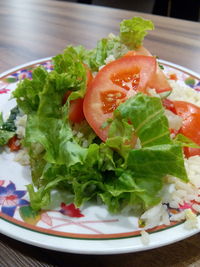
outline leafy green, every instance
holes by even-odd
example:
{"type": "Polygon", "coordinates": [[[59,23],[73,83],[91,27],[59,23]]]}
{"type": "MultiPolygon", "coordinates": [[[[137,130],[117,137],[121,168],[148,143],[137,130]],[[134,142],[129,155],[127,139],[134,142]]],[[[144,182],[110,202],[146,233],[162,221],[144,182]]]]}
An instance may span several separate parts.
{"type": "Polygon", "coordinates": [[[29,195],[31,205],[31,209],[32,208],[37,211],[38,210],[39,210],[43,207],[47,206],[50,202],[50,191],[44,191],[46,190],[42,187],[40,187],[35,193],[34,188],[32,184],[28,184],[27,187],[29,195]]]}
{"type": "Polygon", "coordinates": [[[124,158],[126,158],[131,148],[131,144],[130,140],[132,140],[134,131],[133,126],[124,119],[121,118],[121,116],[117,117],[117,113],[115,114],[115,118],[110,124],[109,132],[108,134],[108,138],[106,141],[106,145],[113,149],[117,150],[124,158]]]}
{"type": "Polygon", "coordinates": [[[179,144],[184,147],[199,148],[200,148],[200,146],[194,142],[190,139],[183,135],[179,133],[180,134],[177,134],[175,138],[173,140],[175,144],[179,144]]]}
{"type": "Polygon", "coordinates": [[[155,176],[156,177],[146,175],[146,177],[137,176],[131,171],[127,169],[122,169],[116,173],[118,179],[115,177],[111,178],[105,186],[107,191],[100,195],[102,199],[108,206],[110,211],[116,212],[122,209],[126,206],[132,206],[132,209],[141,212],[141,211],[159,203],[160,201],[159,193],[162,188],[164,182],[162,178],[155,176]]]}
{"type": "Polygon", "coordinates": [[[114,112],[116,119],[114,119],[112,123],[120,117],[128,122],[131,122],[134,128],[134,134],[139,138],[141,145],[141,149],[133,149],[129,151],[127,162],[127,167],[133,170],[136,175],[147,175],[145,174],[163,176],[167,174],[173,175],[187,181],[187,175],[185,170],[182,149],[182,145],[179,143],[171,140],[167,118],[164,114],[164,109],[161,100],[156,97],[152,97],[139,93],[134,97],[129,98],[126,102],[121,104],[114,112]]]}
{"type": "MultiPolygon", "coordinates": [[[[68,46],[63,52],[62,54],[59,54],[54,57],[53,58],[54,70],[59,74],[63,74],[63,78],[61,82],[61,84],[65,85],[65,90],[75,91],[79,91],[79,97],[83,97],[86,89],[86,70],[83,64],[82,56],[81,55],[79,49],[77,49],[71,46],[68,46]]],[[[59,89],[60,84],[57,84],[57,88],[59,89]]],[[[62,87],[61,85],[61,89],[62,91],[62,87]]]]}
{"type": "Polygon", "coordinates": [[[19,83],[17,87],[13,93],[13,97],[16,98],[18,107],[26,114],[30,114],[36,111],[37,111],[39,104],[39,94],[43,89],[46,82],[46,79],[48,74],[46,70],[41,67],[38,67],[32,71],[32,80],[26,79],[25,79],[19,83]]]}
{"type": "Polygon", "coordinates": [[[93,71],[98,71],[99,67],[105,64],[106,64],[105,61],[109,56],[111,56],[115,59],[119,58],[120,57],[125,54],[128,50],[126,46],[122,43],[120,42],[119,37],[114,37],[116,36],[112,37],[111,39],[111,37],[100,39],[102,40],[98,41],[96,49],[94,49],[87,63],[93,71]]]}
{"type": "Polygon", "coordinates": [[[141,93],[137,93],[136,97],[130,98],[124,103],[119,106],[115,113],[120,112],[122,118],[127,118],[125,119],[130,120],[134,127],[136,136],[138,136],[141,142],[142,147],[146,147],[163,144],[167,144],[171,143],[168,122],[166,117],[164,114],[164,109],[160,99],[156,97],[150,97],[141,93]]]}
{"type": "Polygon", "coordinates": [[[75,141],[76,142],[80,145],[84,147],[88,147],[93,141],[96,137],[96,135],[93,130],[86,121],[83,121],[77,124],[74,124],[73,129],[73,137],[75,141]]]}
{"type": "Polygon", "coordinates": [[[179,178],[186,182],[189,180],[184,166],[184,160],[182,150],[182,144],[171,140],[167,120],[164,114],[164,110],[160,99],[138,93],[136,96],[131,98],[119,106],[115,111],[113,120],[110,124],[109,137],[106,142],[106,144],[118,150],[120,154],[124,156],[125,161],[122,163],[121,167],[115,170],[115,175],[105,185],[106,191],[99,194],[111,211],[116,212],[126,206],[133,206],[133,209],[144,210],[160,202],[160,192],[164,183],[164,176],[171,175],[179,178]],[[126,142],[130,136],[132,132],[140,139],[141,148],[136,149],[132,149],[126,142]],[[129,131],[132,123],[134,130],[129,131]]]}
{"type": "MultiPolygon", "coordinates": [[[[76,61],[76,57],[73,61],[74,54],[78,55],[80,60],[89,66],[92,71],[98,71],[100,67],[106,64],[106,59],[111,55],[114,59],[118,59],[129,51],[129,49],[136,49],[141,46],[144,38],[147,33],[147,30],[153,30],[154,27],[152,22],[149,20],[145,20],[140,17],[134,17],[134,18],[127,20],[122,21],[120,25],[120,32],[118,37],[112,34],[108,35],[108,37],[102,39],[97,42],[97,47],[91,50],[88,50],[81,46],[73,47],[70,46],[65,49],[70,56],[72,61],[72,67],[76,61]]],[[[69,65],[65,63],[67,61],[70,62],[69,58],[66,60],[65,51],[64,55],[57,55],[54,59],[55,69],[58,73],[69,72],[69,65]]]]}
{"type": "Polygon", "coordinates": [[[72,140],[73,135],[70,126],[66,123],[59,119],[53,118],[43,117],[34,115],[29,117],[27,124],[25,141],[26,145],[30,145],[32,143],[38,143],[42,145],[45,150],[44,159],[51,163],[61,164],[65,163],[69,166],[74,164],[78,162],[83,162],[84,158],[86,154],[86,149],[81,147],[77,143],[72,140]]]}
{"type": "Polygon", "coordinates": [[[6,145],[8,143],[9,139],[13,137],[15,134],[16,133],[4,130],[0,130],[0,146],[6,145]]]}
{"type": "Polygon", "coordinates": [[[141,176],[147,176],[145,175],[156,177],[162,177],[168,174],[173,176],[178,177],[185,181],[188,181],[187,175],[185,170],[182,149],[182,147],[178,145],[167,144],[163,145],[158,145],[150,147],[147,147],[139,149],[131,150],[127,161],[127,167],[133,171],[136,175],[141,176]]]}
{"type": "Polygon", "coordinates": [[[3,122],[3,118],[1,116],[0,121],[0,127],[4,130],[8,131],[13,132],[16,130],[15,122],[14,122],[16,118],[19,113],[19,109],[17,106],[15,107],[12,109],[11,109],[9,117],[5,122],[3,122]]]}
{"type": "Polygon", "coordinates": [[[130,50],[128,49],[136,49],[141,46],[144,38],[147,33],[147,30],[153,30],[154,28],[153,22],[149,20],[145,20],[140,17],[135,17],[128,20],[123,20],[120,25],[120,32],[119,36],[110,35],[106,38],[101,39],[97,44],[97,47],[89,52],[91,53],[85,52],[86,56],[84,57],[85,61],[88,65],[93,71],[98,71],[99,67],[105,64],[105,60],[110,56],[112,56],[116,59],[122,56],[130,50]]]}
{"type": "MultiPolygon", "coordinates": [[[[50,193],[51,189],[59,185],[65,178],[63,170],[67,171],[65,166],[70,166],[83,161],[86,156],[86,148],[82,147],[76,142],[70,125],[68,121],[68,115],[69,101],[76,98],[84,95],[86,88],[86,71],[78,52],[73,47],[69,47],[64,50],[63,54],[58,55],[53,58],[54,64],[54,71],[49,73],[40,67],[36,68],[33,72],[32,80],[26,79],[19,84],[13,95],[17,100],[18,106],[28,115],[26,129],[26,135],[23,141],[23,145],[27,147],[31,158],[32,176],[34,184],[39,188],[36,193],[30,185],[29,189],[31,204],[34,209],[40,209],[50,201],[50,193]],[[72,92],[66,104],[63,104],[63,98],[67,91],[72,92]]],[[[86,132],[92,143],[94,137],[94,133],[85,129],[88,127],[82,127],[85,134],[86,132]]]]}
{"type": "Polygon", "coordinates": [[[19,110],[17,106],[10,111],[10,115],[8,119],[4,122],[2,113],[0,113],[0,146],[6,145],[8,143],[9,139],[13,137],[15,134],[16,127],[14,121],[15,120],[17,115],[19,112],[19,110]]]}
{"type": "Polygon", "coordinates": [[[119,106],[114,113],[115,115],[110,125],[109,137],[105,143],[91,143],[87,148],[83,148],[73,135],[71,125],[61,119],[33,116],[28,120],[26,140],[28,145],[35,143],[39,143],[43,146],[45,151],[43,156],[44,164],[41,162],[41,168],[35,169],[34,174],[40,176],[34,180],[40,185],[38,192],[31,191],[31,206],[35,209],[40,209],[50,201],[50,192],[52,188],[59,187],[66,188],[74,193],[74,200],[76,205],[79,206],[85,202],[98,197],[106,204],[111,212],[116,212],[127,206],[133,206],[133,208],[142,211],[160,202],[160,191],[164,183],[164,176],[171,175],[178,177],[184,181],[188,180],[184,165],[182,150],[182,146],[169,138],[168,124],[160,99],[144,95],[139,93],[119,106]],[[133,134],[137,134],[141,142],[141,148],[133,149],[128,142],[133,134]]]}
{"type": "Polygon", "coordinates": [[[123,20],[120,24],[120,38],[121,42],[125,44],[129,49],[135,49],[142,45],[142,42],[147,33],[147,30],[153,30],[154,28],[153,22],[149,20],[145,20],[140,17],[134,17],[131,19],[127,20],[123,20]]]}

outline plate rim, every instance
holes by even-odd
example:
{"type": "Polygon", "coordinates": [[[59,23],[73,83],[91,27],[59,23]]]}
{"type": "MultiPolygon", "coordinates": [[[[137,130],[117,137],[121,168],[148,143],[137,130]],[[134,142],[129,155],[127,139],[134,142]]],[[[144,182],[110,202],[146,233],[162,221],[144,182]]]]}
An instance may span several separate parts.
{"type": "MultiPolygon", "coordinates": [[[[4,78],[4,76],[6,76],[11,73],[26,67],[41,63],[52,59],[54,57],[53,56],[42,58],[35,60],[22,64],[18,65],[15,67],[9,69],[1,73],[0,74],[0,79],[4,78]]],[[[158,62],[162,64],[162,63],[170,67],[170,66],[177,69],[185,72],[191,75],[196,77],[196,78],[200,79],[200,73],[194,72],[196,71],[191,70],[188,68],[172,62],[166,60],[160,59],[158,59],[158,62]]]]}
{"type": "MultiPolygon", "coordinates": [[[[132,246],[126,247],[128,246],[114,248],[110,247],[105,249],[99,248],[95,244],[95,248],[89,249],[86,248],[85,243],[91,244],[98,243],[102,245],[108,242],[112,244],[112,243],[116,243],[121,242],[122,239],[125,240],[141,239],[137,236],[131,237],[125,237],[114,239],[93,239],[89,240],[85,239],[74,239],[74,243],[75,242],[83,243],[81,248],[75,248],[69,247],[72,239],[69,237],[64,237],[66,245],[69,241],[69,246],[67,247],[58,246],[52,243],[37,241],[39,240],[27,240],[26,233],[33,236],[36,235],[44,236],[44,233],[38,232],[31,233],[31,229],[27,228],[23,228],[22,231],[26,234],[19,236],[12,232],[10,233],[9,229],[12,222],[7,221],[0,217],[1,226],[0,233],[4,234],[12,238],[22,242],[40,247],[58,251],[82,254],[104,255],[109,254],[120,254],[125,253],[136,252],[153,249],[159,247],[171,244],[187,238],[198,233],[200,229],[197,229],[189,231],[185,231],[185,235],[174,238],[170,241],[165,242],[163,241],[158,244],[151,244],[151,243],[147,246],[143,245],[141,241],[140,242],[141,244],[136,247],[132,246]]],[[[0,79],[2,79],[6,76],[24,68],[32,66],[48,61],[52,59],[52,56],[43,58],[28,62],[24,64],[19,65],[4,72],[0,74],[0,79]]],[[[158,62],[165,65],[173,68],[193,76],[198,79],[200,79],[200,74],[191,70],[187,68],[166,60],[159,59],[158,62]]],[[[151,232],[150,240],[152,235],[160,235],[160,232],[151,232]]],[[[51,236],[52,239],[58,239],[63,238],[62,236],[51,236]]],[[[183,223],[177,225],[172,228],[183,227],[183,223]]],[[[171,228],[167,228],[163,233],[166,233],[166,231],[171,231],[171,228]]],[[[19,228],[20,226],[15,224],[14,227],[19,228]]],[[[199,224],[200,226],[200,216],[198,216],[199,224]]]]}

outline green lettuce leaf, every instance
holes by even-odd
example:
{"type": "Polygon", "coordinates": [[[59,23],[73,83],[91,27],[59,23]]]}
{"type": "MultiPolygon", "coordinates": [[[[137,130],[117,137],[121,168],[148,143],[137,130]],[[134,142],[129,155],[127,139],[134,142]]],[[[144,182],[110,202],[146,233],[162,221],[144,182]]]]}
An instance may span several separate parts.
{"type": "Polygon", "coordinates": [[[177,134],[175,138],[173,140],[175,144],[179,144],[184,147],[199,148],[200,148],[200,146],[194,142],[192,140],[181,134],[177,134]]]}
{"type": "Polygon", "coordinates": [[[109,182],[105,184],[106,192],[100,194],[103,201],[107,204],[110,211],[113,212],[117,212],[121,210],[127,206],[132,207],[133,210],[141,213],[141,212],[150,207],[159,203],[160,199],[159,193],[163,186],[164,180],[159,177],[155,176],[147,176],[149,175],[143,177],[135,175],[132,171],[128,170],[121,169],[120,171],[118,170],[116,174],[119,178],[112,177],[109,182]]]}
{"type": "Polygon", "coordinates": [[[36,191],[35,192],[34,188],[32,184],[28,184],[30,185],[27,185],[27,189],[29,194],[30,202],[31,207],[35,210],[40,210],[46,206],[50,203],[50,191],[44,191],[46,190],[42,187],[41,187],[36,191]]]}
{"type": "MultiPolygon", "coordinates": [[[[39,142],[45,147],[45,154],[43,158],[48,162],[44,167],[39,181],[43,188],[38,192],[39,196],[32,197],[32,203],[37,202],[40,196],[42,204],[50,193],[52,187],[47,185],[56,179],[60,182],[53,184],[64,188],[68,188],[74,195],[75,205],[80,206],[85,202],[98,197],[106,204],[111,212],[117,212],[127,206],[133,207],[134,209],[142,211],[160,202],[160,192],[163,186],[165,175],[171,175],[179,178],[184,181],[188,181],[187,175],[184,166],[184,162],[182,150],[182,145],[176,143],[170,139],[169,135],[168,124],[160,99],[143,95],[139,93],[135,97],[131,98],[117,108],[113,120],[110,124],[109,139],[104,143],[92,143],[86,148],[81,147],[74,136],[70,124],[62,120],[51,118],[39,118],[39,122],[36,117],[29,120],[33,124],[28,124],[27,129],[27,139],[30,143],[39,142]],[[132,149],[131,145],[126,143],[134,133],[137,134],[141,141],[142,148],[132,149]]],[[[40,207],[37,203],[32,207],[40,207]]]]}
{"type": "Polygon", "coordinates": [[[113,37],[104,38],[99,41],[98,40],[97,46],[93,51],[88,62],[89,67],[94,71],[98,71],[99,67],[106,64],[105,60],[110,56],[111,56],[115,59],[117,59],[122,56],[126,53],[128,52],[128,48],[123,44],[120,42],[119,37],[117,37],[113,36],[113,37]]]}
{"type": "Polygon", "coordinates": [[[0,146],[6,145],[8,143],[9,139],[13,137],[15,134],[16,133],[8,131],[4,130],[1,130],[0,128],[0,146]]]}
{"type": "Polygon", "coordinates": [[[30,114],[37,111],[39,104],[39,94],[43,89],[46,82],[46,79],[48,74],[46,70],[41,67],[38,67],[32,71],[32,80],[26,79],[20,82],[15,90],[12,94],[15,99],[16,97],[17,104],[20,109],[26,114],[30,114]]]}
{"type": "Polygon", "coordinates": [[[50,118],[34,115],[30,116],[27,122],[26,132],[26,136],[24,142],[26,146],[32,145],[30,143],[40,144],[44,147],[45,151],[44,158],[48,163],[65,164],[70,166],[78,162],[83,162],[86,155],[87,150],[79,145],[73,141],[73,134],[70,125],[62,120],[54,118],[50,118]]]}
{"type": "Polygon", "coordinates": [[[154,28],[153,22],[149,20],[145,20],[140,17],[134,17],[131,19],[127,20],[123,20],[120,24],[120,39],[122,43],[126,45],[130,50],[135,49],[142,45],[142,42],[147,33],[147,30],[153,30],[154,28]]]}
{"type": "Polygon", "coordinates": [[[115,150],[116,150],[125,160],[132,146],[130,140],[132,140],[134,131],[133,126],[129,123],[128,123],[126,119],[122,119],[121,116],[117,116],[118,113],[116,113],[115,116],[115,118],[110,124],[108,135],[108,137],[106,141],[106,145],[115,150]]]}
{"type": "Polygon", "coordinates": [[[165,144],[170,144],[171,142],[169,128],[167,119],[164,113],[164,109],[160,99],[156,97],[150,97],[141,93],[139,93],[134,97],[129,98],[126,102],[122,104],[116,109],[115,113],[119,112],[122,118],[125,118],[132,123],[135,130],[135,135],[140,139],[142,147],[148,147],[156,145],[165,144]]]}
{"type": "Polygon", "coordinates": [[[66,180],[66,177],[61,176],[57,176],[47,184],[45,185],[47,186],[41,186],[36,192],[32,184],[27,185],[27,187],[29,194],[31,206],[34,210],[39,210],[49,205],[50,204],[51,196],[50,194],[52,189],[56,188],[61,181],[66,180]]]}
{"type": "MultiPolygon", "coordinates": [[[[64,79],[65,86],[65,90],[75,91],[79,91],[79,97],[83,97],[86,89],[86,70],[84,66],[83,61],[82,55],[79,48],[78,50],[76,47],[68,46],[63,52],[62,54],[59,54],[54,57],[53,58],[54,70],[59,74],[64,74],[65,78],[64,79]]],[[[57,88],[59,88],[59,84],[57,84],[57,88]]]]}
{"type": "Polygon", "coordinates": [[[129,156],[127,160],[127,168],[133,171],[135,175],[142,176],[152,176],[163,177],[167,175],[171,175],[179,178],[187,182],[188,180],[187,174],[184,166],[184,162],[182,148],[180,145],[166,144],[164,145],[158,145],[150,147],[147,147],[139,149],[135,149],[130,151],[129,156]]]}

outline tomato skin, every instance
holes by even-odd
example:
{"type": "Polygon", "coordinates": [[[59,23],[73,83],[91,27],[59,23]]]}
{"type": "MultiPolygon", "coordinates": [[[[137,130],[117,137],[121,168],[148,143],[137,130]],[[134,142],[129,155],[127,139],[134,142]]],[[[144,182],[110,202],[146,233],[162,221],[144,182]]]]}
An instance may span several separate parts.
{"type": "Polygon", "coordinates": [[[178,80],[177,75],[175,73],[171,73],[173,74],[170,74],[170,79],[172,80],[176,80],[174,81],[178,80]]]}
{"type": "Polygon", "coordinates": [[[153,77],[149,82],[149,84],[148,84],[150,88],[155,88],[155,89],[158,94],[161,93],[165,92],[170,91],[172,90],[171,86],[169,84],[165,75],[162,71],[158,65],[157,64],[157,68],[156,72],[153,77]]]}
{"type": "Polygon", "coordinates": [[[184,153],[186,157],[187,158],[198,155],[199,157],[200,153],[200,148],[194,148],[188,147],[184,147],[184,153]]]}
{"type": "MultiPolygon", "coordinates": [[[[176,110],[177,115],[181,116],[183,120],[182,125],[182,126],[179,132],[190,139],[197,144],[200,145],[200,107],[197,106],[191,103],[186,102],[182,101],[174,101],[174,106],[176,110]]],[[[189,157],[193,155],[200,155],[200,149],[196,148],[184,148],[184,150],[186,157],[189,157]]]]}
{"type": "MultiPolygon", "coordinates": [[[[74,123],[78,123],[82,122],[85,118],[83,111],[83,99],[81,98],[77,98],[79,99],[71,100],[70,102],[70,106],[68,114],[69,118],[70,121],[74,123]]],[[[67,91],[64,96],[62,102],[63,106],[65,104],[69,96],[72,92],[73,91],[67,91]]]]}
{"type": "Polygon", "coordinates": [[[83,98],[80,98],[70,101],[69,119],[71,122],[78,123],[82,122],[85,118],[83,111],[83,98]]]}
{"type": "Polygon", "coordinates": [[[192,140],[196,143],[200,145],[200,109],[199,107],[187,102],[181,101],[174,101],[174,105],[176,110],[177,115],[181,116],[183,120],[181,130],[180,128],[180,133],[181,133],[192,140]]]}
{"type": "MultiPolygon", "coordinates": [[[[69,116],[69,120],[74,123],[81,123],[85,118],[83,111],[83,98],[77,98],[79,99],[72,100],[70,101],[69,116]]],[[[87,65],[84,64],[85,68],[86,68],[87,84],[87,88],[89,87],[93,79],[93,77],[91,72],[87,66],[87,65]]],[[[71,91],[67,91],[64,96],[63,99],[62,103],[65,104],[65,103],[67,100],[67,99],[71,93],[71,91]]]]}
{"type": "MultiPolygon", "coordinates": [[[[146,93],[147,84],[149,80],[152,76],[156,69],[156,61],[154,57],[144,56],[136,56],[129,56],[123,57],[108,64],[99,71],[87,91],[84,100],[83,105],[83,109],[86,119],[90,125],[99,137],[104,141],[107,139],[108,127],[104,129],[101,128],[102,124],[109,118],[112,118],[112,112],[104,112],[102,106],[107,104],[107,102],[103,103],[104,95],[109,91],[108,97],[112,90],[115,96],[119,93],[119,101],[117,105],[116,97],[113,103],[114,107],[112,111],[121,103],[130,97],[135,95],[136,91],[140,91],[146,93]],[[134,75],[139,73],[140,78],[136,87],[130,87],[130,91],[123,85],[123,75],[126,84],[128,83],[127,80],[131,77],[128,77],[131,72],[134,75]],[[123,99],[120,98],[124,93],[126,97],[123,99]]],[[[112,97],[110,101],[112,102],[112,97]]]]}
{"type": "MultiPolygon", "coordinates": [[[[171,91],[172,89],[168,82],[166,77],[162,70],[160,68],[158,64],[157,63],[156,71],[154,75],[152,77],[148,83],[148,86],[155,89],[157,93],[163,93],[161,92],[171,91]]],[[[152,58],[152,55],[145,47],[141,46],[136,50],[127,52],[125,55],[126,56],[136,55],[140,55],[151,56],[152,58]]]]}
{"type": "Polygon", "coordinates": [[[174,113],[175,114],[177,114],[176,111],[173,101],[170,100],[166,98],[165,97],[162,101],[163,106],[167,109],[174,113]]]}
{"type": "Polygon", "coordinates": [[[14,152],[12,151],[18,151],[20,149],[21,145],[16,143],[19,141],[19,140],[17,136],[18,135],[14,135],[8,142],[8,144],[7,144],[10,149],[10,151],[14,152]]]}
{"type": "Polygon", "coordinates": [[[128,56],[141,55],[148,56],[152,56],[152,55],[145,47],[141,46],[138,48],[136,49],[138,50],[132,50],[127,52],[124,56],[128,56]]]}
{"type": "MultiPolygon", "coordinates": [[[[162,102],[164,107],[169,110],[181,117],[183,118],[182,126],[178,132],[189,138],[194,142],[199,145],[200,145],[200,109],[199,107],[187,102],[183,101],[172,101],[168,99],[163,99],[162,102]]],[[[198,148],[184,147],[184,153],[187,159],[188,158],[192,156],[199,155],[200,155],[200,148],[198,148]]]]}
{"type": "Polygon", "coordinates": [[[85,63],[84,65],[86,69],[86,76],[87,82],[86,80],[87,89],[89,87],[93,79],[93,76],[89,68],[85,63]]]}

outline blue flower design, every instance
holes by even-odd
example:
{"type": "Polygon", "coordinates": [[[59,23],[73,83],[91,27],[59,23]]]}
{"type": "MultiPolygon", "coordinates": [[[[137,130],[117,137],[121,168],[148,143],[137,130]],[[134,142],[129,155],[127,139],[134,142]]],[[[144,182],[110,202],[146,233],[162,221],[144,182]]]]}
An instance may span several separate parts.
{"type": "Polygon", "coordinates": [[[16,79],[16,81],[22,80],[26,78],[31,79],[32,77],[32,70],[28,69],[20,69],[22,70],[18,71],[17,72],[12,74],[12,77],[16,79]]]}
{"type": "Polygon", "coordinates": [[[14,183],[10,182],[6,187],[2,186],[0,186],[0,200],[1,212],[9,216],[13,217],[16,209],[18,207],[25,206],[29,205],[29,202],[26,200],[21,198],[26,194],[27,191],[23,190],[16,190],[16,187],[14,183]]]}

